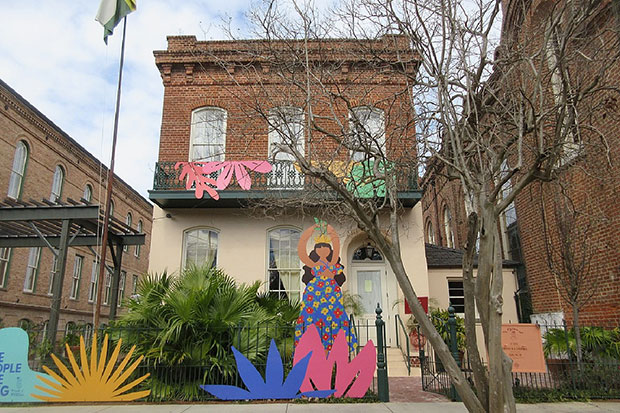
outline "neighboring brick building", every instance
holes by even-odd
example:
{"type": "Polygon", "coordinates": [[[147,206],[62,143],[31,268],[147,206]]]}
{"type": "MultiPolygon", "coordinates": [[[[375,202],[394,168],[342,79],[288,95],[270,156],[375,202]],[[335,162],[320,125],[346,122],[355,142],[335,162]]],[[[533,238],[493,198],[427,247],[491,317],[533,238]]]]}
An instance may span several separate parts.
{"type": "MultiPolygon", "coordinates": [[[[197,41],[194,36],[169,36],[167,50],[155,51],[155,59],[163,80],[164,96],[159,156],[150,198],[155,204],[150,269],[154,272],[179,272],[189,263],[203,264],[211,260],[238,281],[249,283],[258,280],[265,283],[265,289],[282,297],[299,298],[304,289],[301,267],[296,248],[301,232],[313,224],[313,200],[305,191],[320,195],[312,179],[300,173],[291,154],[281,150],[276,143],[289,141],[307,159],[320,165],[328,163],[334,174],[342,173],[344,179],[353,179],[353,170],[369,160],[363,146],[380,148],[386,161],[399,170],[395,177],[399,201],[399,231],[404,265],[418,296],[430,299],[431,285],[443,294],[432,302],[446,307],[448,294],[462,295],[462,288],[449,291],[449,278],[454,272],[436,271],[436,279],[432,280],[426,266],[420,194],[418,187],[414,118],[410,103],[408,76],[416,73],[418,62],[405,36],[388,36],[372,41],[330,39],[309,41],[307,57],[302,42],[232,41],[197,41]],[[268,161],[273,169],[265,174],[238,168],[228,187],[217,189],[217,199],[206,191],[197,195],[192,185],[188,191],[180,175],[192,161],[201,170],[206,165],[213,180],[222,176],[222,161],[268,161]],[[306,199],[307,205],[263,211],[245,208],[249,202],[275,198],[283,199],[306,199]],[[238,173],[250,175],[252,187],[245,191],[238,185],[238,173]],[[302,62],[308,57],[314,73],[306,84],[302,62]]],[[[368,256],[369,239],[355,224],[339,215],[330,216],[319,211],[335,228],[341,238],[340,255],[347,279],[342,290],[360,295],[365,313],[360,319],[374,323],[376,303],[380,302],[386,322],[388,345],[395,344],[394,316],[405,314],[404,300],[389,265],[378,251],[368,256]]],[[[505,285],[510,294],[514,291],[514,276],[508,269],[505,285]]],[[[506,305],[506,320],[516,321],[516,311],[506,305]]],[[[371,198],[383,197],[373,191],[371,198]]]]}
{"type": "MultiPolygon", "coordinates": [[[[98,204],[105,195],[105,178],[108,170],[97,159],[0,79],[0,153],[4,159],[0,167],[0,188],[5,191],[2,197],[25,202],[45,200],[66,202],[67,198],[98,204]]],[[[4,327],[31,324],[43,326],[49,318],[53,256],[50,248],[0,248],[0,319],[4,327]]],[[[139,247],[128,246],[123,254],[121,283],[119,287],[119,297],[128,298],[135,290],[136,283],[148,269],[152,212],[151,204],[117,176],[113,191],[113,217],[146,234],[146,244],[139,247]]],[[[69,247],[62,296],[59,331],[65,330],[67,323],[92,325],[96,289],[93,280],[97,270],[95,266],[95,254],[87,247],[69,247]]],[[[109,310],[110,279],[108,274],[103,290],[102,321],[106,322],[109,310]]],[[[106,262],[113,266],[109,253],[106,262]]]]}
{"type": "MultiPolygon", "coordinates": [[[[559,234],[561,220],[558,215],[562,203],[569,202],[577,213],[569,223],[574,245],[577,264],[585,263],[582,273],[587,274],[583,287],[583,305],[580,311],[580,320],[583,325],[617,326],[620,321],[620,239],[617,235],[620,229],[620,123],[616,96],[601,91],[593,123],[596,135],[582,131],[583,141],[573,144],[580,149],[582,157],[565,161],[554,176],[554,182],[545,183],[536,182],[523,189],[500,223],[503,235],[502,241],[505,258],[521,261],[523,265],[519,270],[520,288],[524,291],[530,290],[531,298],[532,321],[547,322],[573,321],[572,309],[560,293],[566,281],[550,272],[546,243],[555,253],[554,265],[558,268],[558,258],[561,241],[559,234]],[[588,250],[587,261],[583,261],[584,244],[588,250]]],[[[436,244],[446,246],[443,213],[445,205],[456,208],[456,213],[451,209],[456,248],[463,248],[466,231],[465,213],[462,190],[459,181],[446,182],[441,172],[429,167],[429,172],[424,180],[425,193],[423,200],[425,224],[431,223],[436,244]]],[[[504,36],[522,38],[532,31],[540,29],[534,21],[550,10],[548,2],[505,1],[504,6],[504,36]]],[[[590,35],[598,31],[605,36],[618,36],[620,17],[612,2],[601,2],[589,22],[590,35]]],[[[609,85],[614,86],[620,85],[620,61],[609,72],[609,85]]],[[[610,37],[610,44],[618,40],[610,37]]],[[[427,240],[429,227],[425,226],[427,240]]]]}

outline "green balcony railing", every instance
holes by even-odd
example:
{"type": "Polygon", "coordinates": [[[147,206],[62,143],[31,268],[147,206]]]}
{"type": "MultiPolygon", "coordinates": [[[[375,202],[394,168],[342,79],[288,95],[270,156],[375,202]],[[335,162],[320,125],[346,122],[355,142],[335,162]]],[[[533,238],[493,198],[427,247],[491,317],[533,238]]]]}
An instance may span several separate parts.
{"type": "MultiPolygon", "coordinates": [[[[272,171],[267,173],[261,173],[247,169],[246,170],[251,180],[251,190],[256,191],[293,190],[301,190],[312,187],[317,188],[321,187],[318,181],[312,180],[302,174],[292,161],[276,161],[272,163],[272,171]]],[[[378,180],[363,178],[371,175],[371,168],[358,164],[348,169],[343,178],[348,184],[352,191],[356,191],[360,196],[381,194],[381,186],[385,184],[378,180]],[[373,182],[365,184],[364,179],[373,182]]],[[[174,169],[176,162],[157,162],[154,176],[153,191],[180,190],[186,190],[185,181],[179,179],[181,168],[174,169]]],[[[407,192],[418,191],[416,167],[394,167],[389,175],[395,179],[399,191],[407,192]]],[[[225,191],[237,191],[242,190],[234,177],[225,191]]],[[[216,180],[222,170],[211,173],[209,177],[216,180]]]]}

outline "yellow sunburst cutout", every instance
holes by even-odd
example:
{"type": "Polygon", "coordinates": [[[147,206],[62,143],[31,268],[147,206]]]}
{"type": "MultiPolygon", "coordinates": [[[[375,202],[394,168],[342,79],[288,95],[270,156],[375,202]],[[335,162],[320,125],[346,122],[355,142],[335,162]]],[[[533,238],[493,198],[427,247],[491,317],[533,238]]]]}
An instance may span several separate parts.
{"type": "Polygon", "coordinates": [[[137,367],[143,358],[142,355],[124,371],[135,349],[135,344],[116,369],[114,368],[119,356],[122,340],[121,338],[106,364],[106,359],[108,351],[108,334],[104,338],[99,360],[97,360],[97,338],[96,333],[93,337],[89,364],[83,335],[80,339],[80,353],[81,369],[68,345],[65,344],[69,360],[73,373],[52,353],[52,358],[64,378],[47,367],[43,366],[44,370],[58,382],[56,383],[38,375],[39,380],[52,388],[35,385],[37,389],[47,393],[47,395],[30,394],[32,397],[49,402],[90,401],[132,401],[149,395],[151,390],[125,393],[136,386],[148,377],[149,373],[125,385],[122,385],[137,367]]]}

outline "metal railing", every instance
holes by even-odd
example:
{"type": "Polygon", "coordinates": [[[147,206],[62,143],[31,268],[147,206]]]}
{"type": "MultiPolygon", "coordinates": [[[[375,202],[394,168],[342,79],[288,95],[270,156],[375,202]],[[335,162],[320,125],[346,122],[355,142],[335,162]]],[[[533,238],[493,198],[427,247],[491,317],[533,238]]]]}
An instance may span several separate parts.
{"type": "Polygon", "coordinates": [[[401,318],[399,314],[396,314],[395,319],[396,329],[395,327],[396,335],[396,346],[400,349],[404,359],[407,367],[408,375],[411,375],[411,362],[410,343],[409,336],[406,330],[401,318]],[[403,342],[405,343],[403,346],[403,342]]]}
{"type": "MultiPolygon", "coordinates": [[[[318,180],[307,177],[301,172],[298,165],[291,161],[272,161],[272,171],[267,173],[260,173],[249,168],[244,169],[251,181],[251,189],[257,191],[290,190],[298,190],[307,189],[311,187],[318,189],[325,185],[318,180]]],[[[186,190],[185,181],[179,179],[181,168],[175,169],[177,162],[161,161],[156,163],[154,175],[153,190],[186,190]]],[[[416,168],[408,166],[396,166],[390,169],[390,175],[396,180],[396,184],[399,191],[418,191],[416,168]]],[[[370,185],[376,192],[380,192],[381,183],[377,180],[370,184],[365,182],[372,173],[371,169],[365,167],[361,173],[352,168],[345,168],[343,179],[351,185],[358,185],[353,191],[363,193],[369,190],[363,187],[370,185]]],[[[234,178],[225,190],[237,191],[241,189],[234,178]]],[[[218,170],[209,174],[207,177],[216,180],[222,171],[218,170]]]]}

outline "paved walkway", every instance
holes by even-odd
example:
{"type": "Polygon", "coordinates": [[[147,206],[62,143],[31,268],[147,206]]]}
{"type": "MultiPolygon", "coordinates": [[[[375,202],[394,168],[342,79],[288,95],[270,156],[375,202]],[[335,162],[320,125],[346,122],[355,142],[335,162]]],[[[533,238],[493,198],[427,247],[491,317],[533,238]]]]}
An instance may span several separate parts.
{"type": "MultiPolygon", "coordinates": [[[[305,404],[299,403],[264,404],[179,404],[175,405],[155,404],[107,405],[49,405],[30,407],[0,407],[0,412],[15,413],[33,412],[38,413],[113,413],[117,412],[140,413],[214,413],[218,412],[245,413],[299,413],[312,412],[323,413],[327,412],[340,413],[388,413],[462,413],[467,412],[462,403],[441,402],[433,403],[399,403],[391,402],[385,403],[348,404],[322,403],[305,404]]],[[[620,412],[620,402],[594,402],[592,403],[571,403],[525,404],[517,406],[517,411],[525,413],[532,412],[563,413],[589,413],[620,412]]]]}

